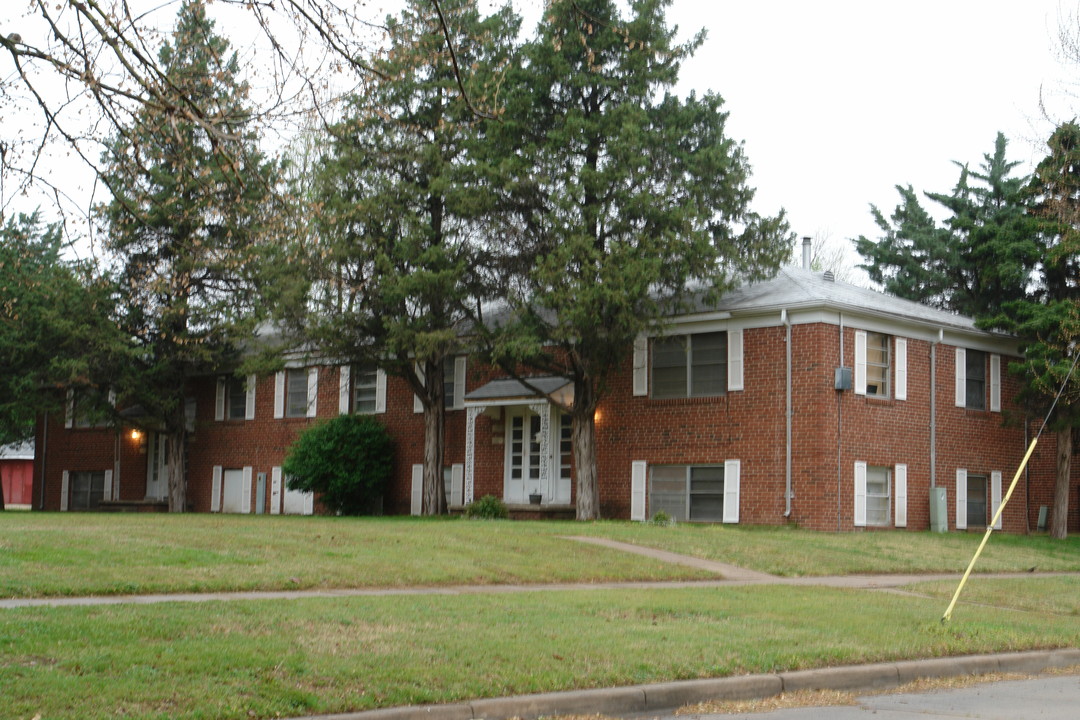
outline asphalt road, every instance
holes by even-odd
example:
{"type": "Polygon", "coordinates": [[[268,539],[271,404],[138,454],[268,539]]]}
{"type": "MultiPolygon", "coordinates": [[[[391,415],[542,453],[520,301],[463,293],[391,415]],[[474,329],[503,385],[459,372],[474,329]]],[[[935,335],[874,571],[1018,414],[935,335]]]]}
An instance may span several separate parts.
{"type": "Polygon", "coordinates": [[[859,696],[856,706],[813,707],[744,714],[659,716],[660,720],[731,720],[738,718],[749,720],[868,720],[954,720],[961,718],[984,720],[1077,720],[1080,716],[1080,675],[1061,675],[1057,676],[1042,676],[1025,680],[992,682],[959,689],[911,693],[859,696]]]}

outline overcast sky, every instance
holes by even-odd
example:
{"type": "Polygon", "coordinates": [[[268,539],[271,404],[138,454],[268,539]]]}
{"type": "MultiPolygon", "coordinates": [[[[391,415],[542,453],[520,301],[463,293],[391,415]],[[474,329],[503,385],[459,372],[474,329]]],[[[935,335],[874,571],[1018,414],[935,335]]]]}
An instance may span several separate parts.
{"type": "MultiPolygon", "coordinates": [[[[953,159],[978,166],[1000,130],[1010,139],[1010,159],[1028,161],[1041,159],[1052,125],[1039,110],[1040,88],[1051,96],[1057,120],[1072,119],[1073,106],[1062,95],[1063,66],[1057,62],[1059,16],[1073,13],[1077,4],[1055,0],[906,0],[902,2],[765,0],[700,2],[676,0],[669,16],[686,33],[699,26],[708,29],[708,39],[685,69],[684,88],[713,89],[726,99],[731,137],[743,140],[753,170],[759,212],[784,206],[798,235],[828,234],[839,240],[878,233],[867,206],[874,203],[889,215],[899,200],[894,185],[910,184],[918,191],[950,191],[959,176],[953,159]]],[[[1066,69],[1080,79],[1080,66],[1066,69]]]]}
{"type": "MultiPolygon", "coordinates": [[[[836,242],[878,232],[867,209],[872,202],[889,214],[898,201],[895,184],[911,184],[916,190],[949,191],[959,176],[952,159],[978,165],[1000,129],[1010,140],[1010,159],[1038,161],[1054,125],[1040,112],[1040,91],[1049,98],[1057,121],[1072,118],[1075,106],[1065,94],[1062,81],[1080,76],[1080,68],[1057,63],[1059,17],[1074,14],[1078,0],[911,0],[896,2],[858,0],[675,0],[668,15],[685,38],[703,27],[709,34],[702,48],[684,65],[679,92],[714,90],[726,99],[729,136],[744,142],[757,190],[755,209],[769,215],[784,207],[797,235],[828,235],[836,242]]],[[[539,15],[544,0],[512,0],[530,27],[539,15]]],[[[366,6],[375,20],[397,5],[395,0],[369,0],[366,6]]],[[[217,29],[228,33],[235,28],[225,21],[217,29]]]]}

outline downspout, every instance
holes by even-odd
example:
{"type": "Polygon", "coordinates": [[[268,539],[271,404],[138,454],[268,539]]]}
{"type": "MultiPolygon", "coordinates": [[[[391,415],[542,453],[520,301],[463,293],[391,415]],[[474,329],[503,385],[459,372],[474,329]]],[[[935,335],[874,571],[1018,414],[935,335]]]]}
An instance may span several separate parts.
{"type": "MultiPolygon", "coordinates": [[[[841,532],[841,500],[842,478],[842,404],[843,392],[836,393],[837,401],[837,514],[837,532],[841,532]]],[[[844,367],[844,327],[843,314],[839,313],[839,366],[844,367]]]]}
{"type": "Polygon", "coordinates": [[[49,412],[45,410],[43,420],[41,458],[41,466],[39,496],[39,510],[45,510],[45,501],[46,467],[48,454],[47,450],[48,438],[49,412]]]}
{"type": "Polygon", "coordinates": [[[786,355],[786,456],[785,460],[786,464],[785,511],[783,517],[790,518],[792,511],[792,455],[793,451],[792,442],[793,409],[792,388],[792,329],[786,308],[781,310],[781,321],[786,329],[785,345],[786,355]]]}
{"type": "Polygon", "coordinates": [[[931,342],[930,357],[930,443],[930,488],[936,487],[936,469],[937,463],[936,440],[936,365],[937,347],[943,340],[943,329],[939,329],[938,338],[931,342]]]}

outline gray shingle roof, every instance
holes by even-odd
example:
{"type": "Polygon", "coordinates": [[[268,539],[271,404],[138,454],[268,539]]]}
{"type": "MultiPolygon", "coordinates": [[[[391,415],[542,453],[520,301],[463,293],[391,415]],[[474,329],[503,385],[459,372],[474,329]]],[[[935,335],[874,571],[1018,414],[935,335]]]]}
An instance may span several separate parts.
{"type": "Polygon", "coordinates": [[[696,312],[726,311],[736,314],[785,309],[792,310],[817,307],[868,314],[888,316],[936,326],[980,333],[970,318],[840,281],[826,279],[825,273],[783,267],[773,279],[744,285],[722,296],[719,301],[708,306],[696,304],[696,312]]]}

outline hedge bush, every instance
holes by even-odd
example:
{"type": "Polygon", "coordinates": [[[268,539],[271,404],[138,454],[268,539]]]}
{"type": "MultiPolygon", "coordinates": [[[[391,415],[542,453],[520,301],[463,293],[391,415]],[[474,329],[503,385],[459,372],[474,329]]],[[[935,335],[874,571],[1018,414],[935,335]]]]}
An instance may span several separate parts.
{"type": "Polygon", "coordinates": [[[386,428],[372,417],[360,415],[341,415],[304,431],[291,446],[283,463],[289,489],[319,492],[323,504],[332,512],[347,515],[373,514],[380,511],[380,500],[391,477],[393,466],[393,445],[386,428]]]}

